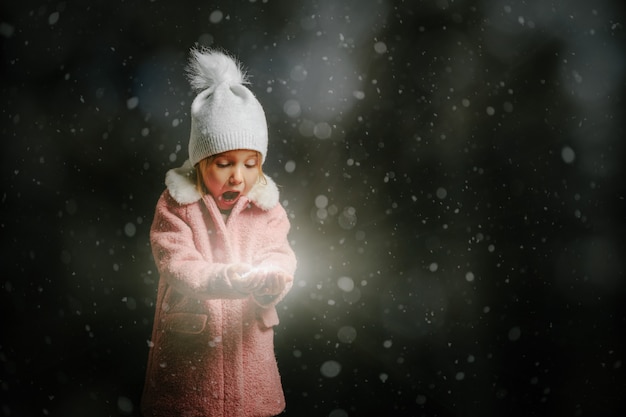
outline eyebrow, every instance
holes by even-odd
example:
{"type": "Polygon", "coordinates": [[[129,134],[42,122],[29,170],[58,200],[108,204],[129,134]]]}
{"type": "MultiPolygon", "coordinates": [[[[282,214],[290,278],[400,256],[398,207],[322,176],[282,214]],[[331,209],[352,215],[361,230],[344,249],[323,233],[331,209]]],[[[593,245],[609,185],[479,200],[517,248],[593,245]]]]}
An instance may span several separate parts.
{"type": "MultiPolygon", "coordinates": [[[[233,152],[236,152],[234,151],[228,151],[221,154],[219,154],[215,159],[216,161],[222,158],[226,159],[230,159],[234,158],[233,152]]],[[[251,159],[253,158],[258,160],[260,158],[259,157],[257,153],[258,152],[252,151],[248,154],[246,154],[241,158],[245,160],[251,159]]]]}
{"type": "Polygon", "coordinates": [[[258,159],[257,153],[255,152],[249,154],[242,159],[244,159],[248,160],[249,159],[258,159]]]}

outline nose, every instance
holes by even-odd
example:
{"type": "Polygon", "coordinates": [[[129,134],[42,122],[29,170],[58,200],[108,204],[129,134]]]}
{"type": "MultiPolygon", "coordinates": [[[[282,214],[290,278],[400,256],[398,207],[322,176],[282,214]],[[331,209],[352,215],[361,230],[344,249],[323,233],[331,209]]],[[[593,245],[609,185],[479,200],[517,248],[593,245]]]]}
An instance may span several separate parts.
{"type": "Polygon", "coordinates": [[[229,181],[232,185],[236,185],[240,184],[243,180],[243,176],[242,171],[240,167],[235,167],[231,173],[231,175],[229,179],[229,181]]]}

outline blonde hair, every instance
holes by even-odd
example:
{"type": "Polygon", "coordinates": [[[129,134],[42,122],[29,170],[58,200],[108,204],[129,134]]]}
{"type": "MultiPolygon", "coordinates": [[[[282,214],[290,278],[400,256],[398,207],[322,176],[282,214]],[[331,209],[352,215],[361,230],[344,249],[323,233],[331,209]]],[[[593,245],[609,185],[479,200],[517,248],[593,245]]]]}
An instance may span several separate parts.
{"type": "MultiPolygon", "coordinates": [[[[195,167],[196,183],[196,188],[200,195],[204,196],[209,193],[204,182],[202,174],[205,170],[220,154],[216,154],[205,158],[201,160],[197,163],[195,167]]],[[[267,184],[267,180],[263,171],[261,161],[262,156],[260,152],[256,151],[257,157],[259,162],[257,166],[258,166],[259,175],[258,182],[260,183],[267,184]]]]}

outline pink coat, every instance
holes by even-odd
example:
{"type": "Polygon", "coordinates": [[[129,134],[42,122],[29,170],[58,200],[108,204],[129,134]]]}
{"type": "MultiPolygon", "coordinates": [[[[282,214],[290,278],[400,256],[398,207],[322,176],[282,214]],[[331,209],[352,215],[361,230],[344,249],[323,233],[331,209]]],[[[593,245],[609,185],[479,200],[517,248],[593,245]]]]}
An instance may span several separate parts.
{"type": "Polygon", "coordinates": [[[239,200],[225,223],[212,197],[208,195],[203,197],[195,190],[195,171],[187,161],[182,167],[169,171],[166,177],[167,188],[158,201],[151,231],[151,242],[154,256],[160,275],[152,340],[142,401],[142,410],[145,416],[225,417],[238,416],[271,416],[280,413],[286,407],[274,352],[273,327],[279,323],[275,306],[291,287],[293,279],[279,296],[262,301],[250,296],[244,297],[233,288],[225,272],[226,267],[235,262],[270,268],[280,268],[293,277],[297,261],[287,239],[290,225],[284,209],[279,203],[277,187],[269,177],[266,184],[259,183],[244,197],[239,200]]]}

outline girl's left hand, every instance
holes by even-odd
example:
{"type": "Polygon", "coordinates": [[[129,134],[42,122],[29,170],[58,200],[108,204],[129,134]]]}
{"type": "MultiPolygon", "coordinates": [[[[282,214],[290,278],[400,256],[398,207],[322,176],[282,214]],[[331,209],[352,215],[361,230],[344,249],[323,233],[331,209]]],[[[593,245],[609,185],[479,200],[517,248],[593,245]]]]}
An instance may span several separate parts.
{"type": "Polygon", "coordinates": [[[286,285],[290,278],[285,272],[281,271],[268,271],[265,275],[263,284],[261,286],[254,294],[262,296],[273,295],[278,295],[285,289],[286,285]]]}

